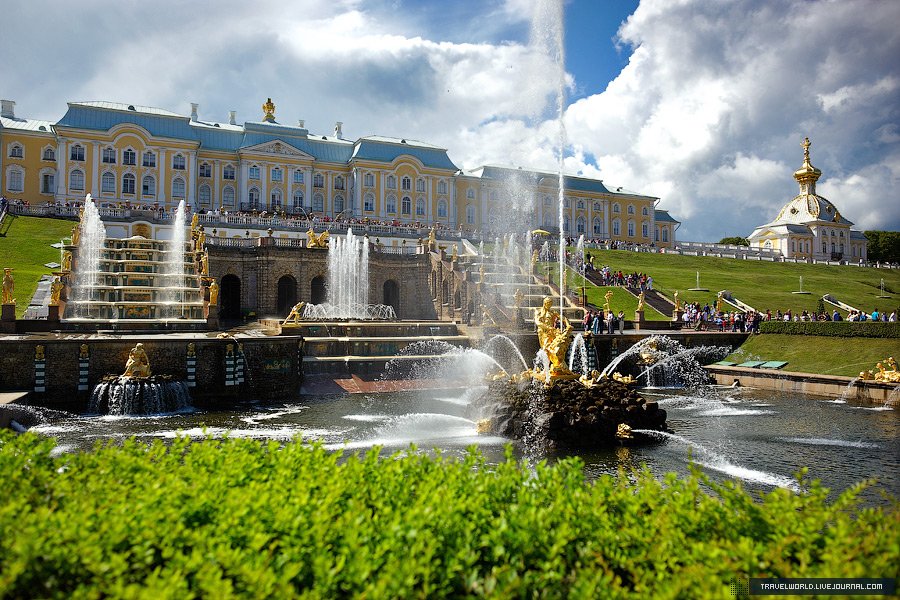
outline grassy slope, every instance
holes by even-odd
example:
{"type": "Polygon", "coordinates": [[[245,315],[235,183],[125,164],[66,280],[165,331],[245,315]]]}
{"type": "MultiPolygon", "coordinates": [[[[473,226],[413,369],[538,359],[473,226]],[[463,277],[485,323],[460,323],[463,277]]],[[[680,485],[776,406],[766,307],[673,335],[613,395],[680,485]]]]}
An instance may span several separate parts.
{"type": "Polygon", "coordinates": [[[783,370],[853,377],[858,376],[861,371],[875,368],[876,363],[882,361],[889,356],[896,355],[900,344],[897,339],[851,338],[839,338],[793,335],[766,334],[751,336],[737,351],[729,356],[727,360],[738,362],[753,360],[783,360],[789,362],[783,370]],[[848,352],[848,345],[852,345],[852,352],[848,352]]]}
{"type": "Polygon", "coordinates": [[[21,318],[33,295],[40,277],[52,271],[43,264],[51,262],[60,262],[60,251],[49,246],[70,235],[74,222],[67,220],[8,215],[0,227],[0,255],[0,268],[12,267],[15,284],[16,310],[17,317],[21,318]]]}

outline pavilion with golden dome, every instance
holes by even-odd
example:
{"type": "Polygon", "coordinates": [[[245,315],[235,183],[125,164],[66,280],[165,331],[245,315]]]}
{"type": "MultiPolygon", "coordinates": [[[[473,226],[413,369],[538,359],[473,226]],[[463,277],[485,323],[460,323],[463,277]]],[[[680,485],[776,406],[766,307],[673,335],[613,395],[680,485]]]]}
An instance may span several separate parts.
{"type": "Polygon", "coordinates": [[[865,261],[867,253],[867,240],[862,232],[850,229],[853,223],[846,219],[830,201],[816,193],[815,185],[823,172],[811,164],[809,150],[811,143],[807,137],[802,144],[804,151],[803,165],[793,174],[800,187],[799,193],[783,207],[774,220],[755,229],[748,238],[751,247],[778,251],[786,258],[855,262],[865,261]]]}

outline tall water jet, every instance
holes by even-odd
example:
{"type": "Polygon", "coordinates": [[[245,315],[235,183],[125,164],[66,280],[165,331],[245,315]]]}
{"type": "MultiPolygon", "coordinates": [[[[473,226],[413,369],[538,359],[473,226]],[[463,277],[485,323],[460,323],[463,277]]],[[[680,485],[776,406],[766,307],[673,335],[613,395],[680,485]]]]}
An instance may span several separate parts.
{"type": "Polygon", "coordinates": [[[177,208],[173,226],[172,240],[167,253],[164,265],[165,285],[164,301],[169,303],[168,318],[177,318],[182,316],[185,296],[185,269],[186,219],[186,208],[183,198],[179,203],[177,208]]]}
{"type": "Polygon", "coordinates": [[[365,307],[368,305],[369,277],[369,247],[367,238],[355,236],[349,227],[346,236],[332,238],[327,258],[327,303],[333,307],[333,318],[367,318],[365,307]]]}
{"type": "Polygon", "coordinates": [[[80,318],[88,318],[92,317],[91,306],[91,301],[98,301],[101,251],[105,244],[106,232],[100,216],[99,211],[90,194],[87,194],[79,228],[77,255],[77,270],[73,292],[75,311],[74,316],[80,318]]]}

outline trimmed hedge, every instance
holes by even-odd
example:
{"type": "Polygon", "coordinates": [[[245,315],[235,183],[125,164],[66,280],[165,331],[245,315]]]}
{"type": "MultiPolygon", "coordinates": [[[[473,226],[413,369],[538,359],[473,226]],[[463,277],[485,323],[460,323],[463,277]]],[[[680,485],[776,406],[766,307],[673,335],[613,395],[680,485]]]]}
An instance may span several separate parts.
{"type": "Polygon", "coordinates": [[[900,338],[900,323],[875,322],[871,321],[861,322],[840,321],[810,322],[776,321],[765,321],[760,324],[760,333],[762,333],[839,337],[896,338],[900,338]]]}
{"type": "Polygon", "coordinates": [[[376,450],[351,457],[294,441],[285,445],[241,439],[140,443],[131,439],[119,445],[97,445],[93,451],[53,457],[54,441],[30,434],[17,437],[0,432],[0,474],[6,497],[0,505],[0,598],[205,598],[403,598],[486,597],[729,598],[731,579],[752,577],[897,577],[899,561],[900,504],[889,498],[882,507],[860,508],[856,496],[868,484],[859,484],[829,501],[828,490],[797,476],[804,493],[778,489],[755,498],[735,483],[714,484],[698,472],[682,479],[671,473],[659,481],[647,470],[586,481],[578,458],[530,467],[511,460],[490,466],[474,449],[461,461],[404,451],[384,460],[376,450]]]}

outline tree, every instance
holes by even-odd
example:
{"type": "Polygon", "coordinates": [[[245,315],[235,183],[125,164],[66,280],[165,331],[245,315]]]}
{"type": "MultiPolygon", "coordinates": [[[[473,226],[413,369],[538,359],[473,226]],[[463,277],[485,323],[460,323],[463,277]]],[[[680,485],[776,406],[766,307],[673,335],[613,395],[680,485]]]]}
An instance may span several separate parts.
{"type": "Polygon", "coordinates": [[[721,239],[718,243],[721,244],[749,246],[749,241],[745,238],[738,236],[733,236],[727,237],[721,239]]]}
{"type": "Polygon", "coordinates": [[[878,262],[883,262],[900,263],[900,232],[894,231],[882,231],[871,230],[863,232],[868,241],[867,256],[869,261],[878,262]]]}

